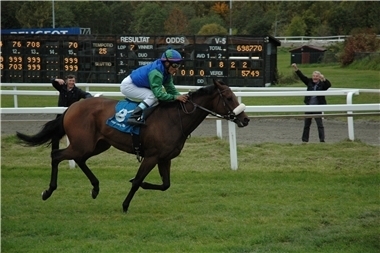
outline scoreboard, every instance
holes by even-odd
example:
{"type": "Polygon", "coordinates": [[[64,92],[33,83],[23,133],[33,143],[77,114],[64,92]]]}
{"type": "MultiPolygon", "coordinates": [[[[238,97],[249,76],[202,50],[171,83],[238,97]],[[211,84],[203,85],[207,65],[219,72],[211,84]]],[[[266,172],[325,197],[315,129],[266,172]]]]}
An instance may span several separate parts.
{"type": "Polygon", "coordinates": [[[90,83],[119,83],[135,69],[144,65],[148,64],[161,57],[162,53],[169,47],[175,49],[181,53],[183,61],[174,78],[175,85],[204,85],[212,83],[212,78],[223,79],[231,86],[266,86],[277,82],[277,47],[281,45],[278,40],[270,36],[255,37],[251,36],[151,36],[129,35],[105,36],[77,35],[2,35],[0,44],[1,52],[1,82],[6,83],[14,83],[18,82],[31,83],[49,83],[51,78],[63,78],[69,74],[74,74],[77,78],[77,82],[90,83]]]}

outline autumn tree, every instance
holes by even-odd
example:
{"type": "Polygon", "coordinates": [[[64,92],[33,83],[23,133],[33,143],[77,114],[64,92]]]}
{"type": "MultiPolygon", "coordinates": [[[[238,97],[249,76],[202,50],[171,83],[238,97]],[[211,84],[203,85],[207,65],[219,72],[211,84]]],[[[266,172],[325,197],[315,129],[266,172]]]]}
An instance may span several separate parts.
{"type": "Polygon", "coordinates": [[[164,27],[166,34],[170,35],[174,35],[185,34],[188,32],[188,22],[187,18],[184,14],[179,8],[175,7],[171,10],[171,11],[168,17],[165,21],[164,23],[164,27]]]}
{"type": "Polygon", "coordinates": [[[224,2],[215,2],[215,4],[211,7],[212,11],[219,15],[226,21],[228,20],[229,14],[229,6],[224,2]]]}

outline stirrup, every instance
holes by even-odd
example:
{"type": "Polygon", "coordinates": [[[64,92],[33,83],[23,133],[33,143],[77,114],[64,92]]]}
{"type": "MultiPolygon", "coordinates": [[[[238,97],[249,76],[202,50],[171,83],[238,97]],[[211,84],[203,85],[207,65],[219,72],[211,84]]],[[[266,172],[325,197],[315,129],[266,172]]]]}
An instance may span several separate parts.
{"type": "Polygon", "coordinates": [[[140,116],[138,119],[134,118],[129,118],[127,121],[128,124],[133,125],[146,125],[144,121],[144,120],[139,121],[141,120],[137,120],[142,118],[140,116]]]}

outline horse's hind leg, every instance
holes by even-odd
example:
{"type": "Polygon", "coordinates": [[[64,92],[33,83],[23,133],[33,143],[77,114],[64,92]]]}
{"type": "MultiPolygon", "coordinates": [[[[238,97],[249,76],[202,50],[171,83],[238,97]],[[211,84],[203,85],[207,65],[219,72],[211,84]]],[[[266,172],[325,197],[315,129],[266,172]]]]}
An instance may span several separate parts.
{"type": "Polygon", "coordinates": [[[82,160],[75,159],[75,161],[80,168],[87,177],[91,183],[93,187],[93,188],[91,192],[92,198],[95,199],[98,195],[100,190],[99,185],[99,181],[86,164],[86,160],[82,161],[82,160]]]}
{"type": "Polygon", "coordinates": [[[155,190],[159,190],[163,191],[167,190],[170,186],[170,174],[171,160],[167,160],[169,161],[162,161],[159,163],[158,164],[158,169],[163,183],[161,185],[153,184],[146,182],[144,182],[141,184],[141,188],[146,189],[155,190]]]}
{"type": "Polygon", "coordinates": [[[42,193],[42,198],[43,200],[47,200],[57,188],[58,167],[59,163],[64,159],[60,159],[61,155],[61,153],[65,151],[65,149],[62,149],[58,150],[53,150],[51,153],[51,177],[50,181],[49,188],[43,192],[42,193]]]}
{"type": "Polygon", "coordinates": [[[91,157],[101,153],[105,151],[110,148],[110,144],[107,143],[102,141],[99,141],[93,153],[92,153],[85,158],[81,159],[75,159],[75,161],[80,168],[87,177],[91,183],[93,187],[92,191],[91,192],[92,198],[95,199],[98,195],[100,190],[99,185],[99,181],[86,164],[86,161],[91,157]]]}

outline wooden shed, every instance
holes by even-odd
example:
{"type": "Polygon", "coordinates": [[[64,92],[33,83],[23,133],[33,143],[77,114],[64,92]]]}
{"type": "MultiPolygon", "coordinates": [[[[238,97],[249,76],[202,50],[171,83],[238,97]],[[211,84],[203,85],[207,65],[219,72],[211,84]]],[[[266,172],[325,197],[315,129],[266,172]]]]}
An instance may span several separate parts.
{"type": "Polygon", "coordinates": [[[326,49],[320,47],[308,45],[303,45],[305,46],[298,47],[289,51],[291,55],[290,63],[305,64],[316,63],[320,63],[322,60],[326,49]]]}

